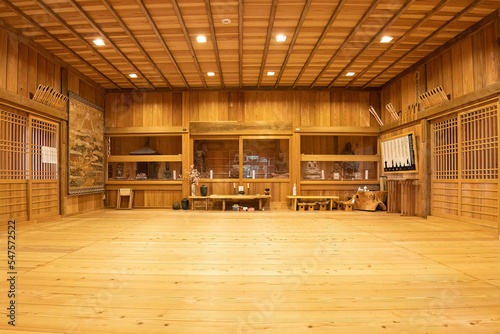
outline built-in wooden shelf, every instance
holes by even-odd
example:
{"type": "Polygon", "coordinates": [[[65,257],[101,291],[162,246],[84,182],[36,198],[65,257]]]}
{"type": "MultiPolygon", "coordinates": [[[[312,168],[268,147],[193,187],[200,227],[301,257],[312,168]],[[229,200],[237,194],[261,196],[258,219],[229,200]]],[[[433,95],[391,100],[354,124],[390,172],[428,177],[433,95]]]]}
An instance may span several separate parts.
{"type": "MultiPolygon", "coordinates": [[[[268,183],[266,182],[273,183],[286,183],[290,182],[290,179],[281,179],[273,178],[271,179],[242,179],[241,182],[244,183],[268,183]]],[[[234,183],[239,184],[240,180],[236,178],[232,179],[200,179],[199,183],[234,183]]]]}
{"type": "Polygon", "coordinates": [[[380,162],[380,155],[319,155],[305,154],[301,154],[301,161],[352,161],[375,162],[380,162]]]}
{"type": "Polygon", "coordinates": [[[175,184],[182,185],[182,180],[130,180],[112,180],[104,182],[107,185],[142,185],[140,184],[147,185],[160,185],[171,184],[171,185],[175,184]]]}
{"type": "Polygon", "coordinates": [[[318,135],[322,136],[327,135],[361,135],[359,136],[368,135],[378,135],[380,132],[380,126],[372,127],[367,127],[345,126],[333,126],[331,127],[298,127],[294,129],[294,132],[303,134],[308,135],[318,135]]]}
{"type": "Polygon", "coordinates": [[[108,157],[108,162],[161,162],[166,161],[170,162],[175,161],[182,161],[182,154],[176,155],[116,155],[108,157]]]}
{"type": "Polygon", "coordinates": [[[333,180],[303,180],[299,182],[302,184],[300,185],[339,185],[352,184],[367,185],[374,184],[379,185],[379,181],[377,180],[345,180],[341,181],[333,180]]]}
{"type": "Polygon", "coordinates": [[[180,126],[157,126],[155,127],[106,127],[104,132],[106,136],[118,136],[122,137],[131,136],[166,136],[179,135],[183,133],[187,133],[187,129],[180,126]]]}

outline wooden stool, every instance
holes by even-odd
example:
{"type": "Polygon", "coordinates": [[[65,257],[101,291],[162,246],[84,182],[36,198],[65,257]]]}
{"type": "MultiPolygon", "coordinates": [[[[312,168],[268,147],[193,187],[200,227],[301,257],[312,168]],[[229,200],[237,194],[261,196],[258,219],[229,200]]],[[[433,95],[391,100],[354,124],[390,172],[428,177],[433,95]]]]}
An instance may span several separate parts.
{"type": "Polygon", "coordinates": [[[116,209],[127,209],[131,210],[132,209],[133,199],[133,190],[130,188],[120,188],[117,193],[117,200],[116,209]],[[121,205],[121,198],[123,197],[127,197],[128,195],[128,204],[127,206],[122,208],[121,205]]]}
{"type": "Polygon", "coordinates": [[[306,203],[298,203],[298,211],[305,211],[305,207],[306,203]]]}
{"type": "Polygon", "coordinates": [[[343,206],[344,206],[346,212],[353,211],[353,203],[350,201],[345,201],[347,202],[343,202],[343,206]]]}
{"type": "Polygon", "coordinates": [[[332,204],[332,210],[335,209],[337,209],[337,202],[333,201],[332,204]]]}
{"type": "Polygon", "coordinates": [[[308,209],[308,211],[314,211],[314,206],[315,208],[316,203],[307,203],[308,209]]]}
{"type": "Polygon", "coordinates": [[[329,203],[328,201],[323,201],[325,202],[319,202],[319,210],[322,211],[326,211],[327,209],[327,207],[329,203]]]}
{"type": "Polygon", "coordinates": [[[338,210],[344,210],[345,206],[344,208],[344,203],[345,202],[341,201],[337,203],[338,207],[338,210]]]}

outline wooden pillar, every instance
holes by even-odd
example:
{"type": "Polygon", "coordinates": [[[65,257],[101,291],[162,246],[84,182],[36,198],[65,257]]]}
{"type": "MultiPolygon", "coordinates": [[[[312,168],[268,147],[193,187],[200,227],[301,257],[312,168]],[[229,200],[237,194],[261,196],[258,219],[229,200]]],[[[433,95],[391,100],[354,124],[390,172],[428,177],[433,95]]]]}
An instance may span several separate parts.
{"type": "Polygon", "coordinates": [[[419,166],[420,174],[419,172],[420,191],[421,195],[420,199],[421,203],[421,217],[426,218],[430,215],[431,199],[431,153],[430,126],[429,121],[425,119],[421,121],[421,134],[422,132],[421,141],[419,159],[419,166]]]}

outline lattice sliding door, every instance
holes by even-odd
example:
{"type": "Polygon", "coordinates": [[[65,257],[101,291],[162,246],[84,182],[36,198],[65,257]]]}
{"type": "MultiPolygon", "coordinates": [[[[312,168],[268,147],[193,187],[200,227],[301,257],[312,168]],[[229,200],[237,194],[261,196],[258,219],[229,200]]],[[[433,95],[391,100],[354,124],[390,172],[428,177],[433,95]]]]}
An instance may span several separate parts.
{"type": "Polygon", "coordinates": [[[493,227],[497,227],[499,217],[498,166],[499,151],[498,138],[498,105],[496,101],[481,107],[467,110],[447,119],[434,122],[432,126],[432,196],[431,211],[433,215],[470,221],[493,227]]]}
{"type": "Polygon", "coordinates": [[[36,117],[31,117],[20,112],[0,110],[0,221],[5,221],[11,219],[16,219],[20,221],[59,214],[59,199],[58,160],[58,146],[59,124],[36,117]]]}
{"type": "Polygon", "coordinates": [[[37,118],[33,117],[30,124],[31,140],[30,150],[31,152],[31,203],[32,217],[39,217],[55,215],[59,214],[59,193],[58,170],[58,124],[37,118]]]}
{"type": "Polygon", "coordinates": [[[498,121],[498,108],[496,103],[488,106],[459,114],[460,121],[461,141],[461,194],[460,198],[461,216],[466,219],[471,220],[479,220],[483,222],[488,226],[497,227],[499,211],[498,204],[498,121]]]}
{"type": "Polygon", "coordinates": [[[459,215],[459,209],[458,170],[459,166],[458,151],[458,118],[454,117],[432,124],[432,175],[433,175],[432,186],[431,211],[433,215],[456,217],[459,215]]]}
{"type": "Polygon", "coordinates": [[[0,110],[0,221],[16,218],[22,220],[28,219],[28,196],[27,181],[29,174],[28,137],[28,117],[24,115],[2,110],[0,110]]]}

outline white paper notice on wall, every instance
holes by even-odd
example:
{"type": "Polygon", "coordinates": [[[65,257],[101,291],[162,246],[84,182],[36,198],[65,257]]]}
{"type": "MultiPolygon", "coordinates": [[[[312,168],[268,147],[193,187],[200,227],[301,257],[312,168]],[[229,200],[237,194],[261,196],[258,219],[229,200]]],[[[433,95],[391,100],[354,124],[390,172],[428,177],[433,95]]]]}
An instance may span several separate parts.
{"type": "Polygon", "coordinates": [[[42,163],[57,164],[57,148],[52,147],[42,146],[41,154],[42,156],[42,163]]]}

